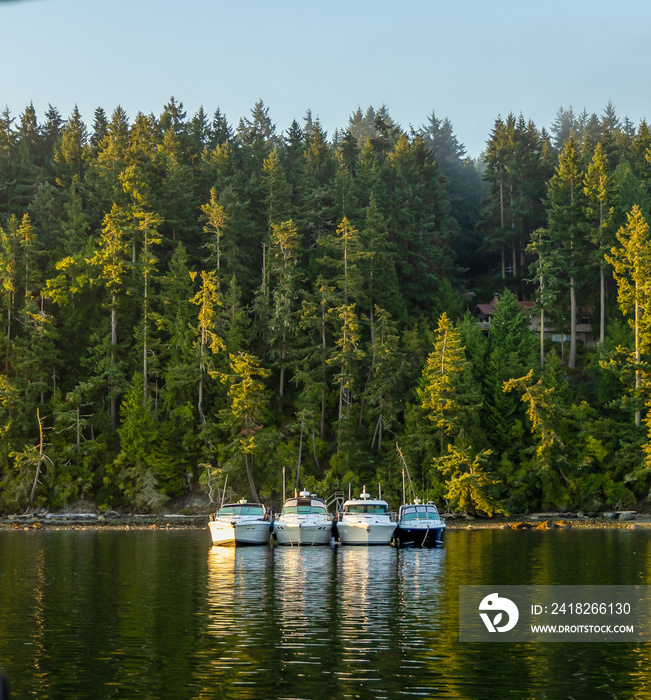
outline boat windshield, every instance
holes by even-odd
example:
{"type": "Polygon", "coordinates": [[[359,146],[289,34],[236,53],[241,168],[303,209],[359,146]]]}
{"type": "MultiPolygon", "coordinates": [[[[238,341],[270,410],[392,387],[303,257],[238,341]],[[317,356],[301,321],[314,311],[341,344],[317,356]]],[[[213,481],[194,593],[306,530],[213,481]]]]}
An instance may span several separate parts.
{"type": "Polygon", "coordinates": [[[262,517],[264,514],[264,507],[259,504],[232,504],[226,505],[219,509],[217,516],[228,515],[233,515],[237,516],[244,515],[253,515],[262,517]]]}
{"type": "Polygon", "coordinates": [[[406,521],[419,519],[422,520],[441,520],[437,509],[433,506],[410,506],[404,508],[402,519],[406,521]]]}
{"type": "Polygon", "coordinates": [[[326,514],[326,509],[322,506],[300,505],[296,506],[287,506],[283,509],[283,513],[288,514],[326,514]]]}
{"type": "Polygon", "coordinates": [[[283,514],[298,514],[302,515],[313,514],[326,514],[326,508],[324,504],[315,503],[314,501],[304,500],[306,501],[292,499],[286,503],[283,509],[283,514]]]}
{"type": "Polygon", "coordinates": [[[388,512],[388,506],[383,504],[352,504],[345,506],[344,511],[346,513],[360,514],[362,513],[379,514],[388,512]]]}

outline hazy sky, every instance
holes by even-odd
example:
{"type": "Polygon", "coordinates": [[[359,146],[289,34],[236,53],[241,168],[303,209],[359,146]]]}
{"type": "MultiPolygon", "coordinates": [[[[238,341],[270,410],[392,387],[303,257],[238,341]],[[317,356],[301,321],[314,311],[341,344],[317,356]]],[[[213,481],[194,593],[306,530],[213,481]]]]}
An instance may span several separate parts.
{"type": "Polygon", "coordinates": [[[40,120],[50,103],[66,118],[76,103],[89,126],[96,107],[102,106],[109,115],[119,103],[132,119],[138,111],[159,113],[171,95],[183,103],[190,117],[202,104],[210,117],[218,106],[234,126],[261,97],[279,131],[287,128],[295,117],[300,123],[308,107],[330,133],[337,127],[344,127],[355,108],[386,104],[392,117],[405,128],[424,124],[432,111],[451,120],[456,134],[471,156],[481,152],[497,115],[520,114],[548,128],[560,106],[600,113],[611,99],[620,117],[629,116],[635,123],[651,114],[649,31],[651,2],[635,0],[617,6],[614,2],[560,0],[532,3],[525,0],[328,0],[250,0],[243,2],[207,0],[0,0],[0,104],[18,117],[29,102],[33,102],[40,120]]]}

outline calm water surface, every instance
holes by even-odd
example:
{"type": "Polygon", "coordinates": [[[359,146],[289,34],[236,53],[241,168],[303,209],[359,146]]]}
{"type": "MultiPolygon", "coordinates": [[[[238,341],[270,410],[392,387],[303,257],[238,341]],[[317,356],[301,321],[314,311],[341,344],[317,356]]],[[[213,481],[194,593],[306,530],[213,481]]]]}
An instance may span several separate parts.
{"type": "Polygon", "coordinates": [[[56,532],[0,532],[0,664],[11,678],[15,698],[203,698],[328,700],[342,698],[537,698],[651,698],[651,644],[462,644],[457,641],[458,586],[464,584],[651,584],[651,531],[614,530],[521,532],[492,530],[449,530],[444,548],[433,550],[396,550],[392,548],[286,548],[212,549],[208,531],[86,531],[56,532]]]}

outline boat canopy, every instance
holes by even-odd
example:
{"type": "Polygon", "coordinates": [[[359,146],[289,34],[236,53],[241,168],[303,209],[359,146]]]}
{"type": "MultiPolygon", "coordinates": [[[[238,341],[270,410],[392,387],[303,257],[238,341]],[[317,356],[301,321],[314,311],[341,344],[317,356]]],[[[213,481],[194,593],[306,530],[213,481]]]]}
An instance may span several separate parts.
{"type": "Polygon", "coordinates": [[[325,502],[320,499],[312,498],[293,498],[287,500],[284,505],[282,512],[284,514],[325,514],[327,510],[325,502]]]}
{"type": "Polygon", "coordinates": [[[219,509],[217,513],[218,516],[227,515],[231,516],[232,515],[258,515],[256,516],[264,515],[265,509],[262,504],[248,503],[239,503],[235,504],[226,504],[219,509]]]}
{"type": "Polygon", "coordinates": [[[371,514],[380,514],[388,512],[388,503],[381,501],[377,501],[373,502],[346,502],[344,505],[344,513],[360,514],[364,513],[371,514]]]}
{"type": "Polygon", "coordinates": [[[411,520],[440,520],[440,516],[437,507],[431,504],[429,505],[403,505],[401,508],[401,519],[406,521],[411,520]]]}

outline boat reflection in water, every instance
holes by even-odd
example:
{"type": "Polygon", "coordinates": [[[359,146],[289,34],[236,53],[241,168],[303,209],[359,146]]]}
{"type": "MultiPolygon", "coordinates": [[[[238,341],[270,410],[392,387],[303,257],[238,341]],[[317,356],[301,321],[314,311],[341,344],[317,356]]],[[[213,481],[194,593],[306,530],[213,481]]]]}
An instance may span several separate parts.
{"type": "MultiPolygon", "coordinates": [[[[293,678],[293,685],[300,681],[301,675],[314,676],[314,688],[301,697],[315,697],[324,691],[319,688],[317,669],[331,667],[337,635],[336,609],[334,583],[336,579],[336,552],[330,548],[312,547],[300,547],[282,548],[275,549],[274,561],[275,575],[275,600],[277,615],[274,621],[276,626],[275,639],[279,665],[277,670],[288,678],[293,678]]],[[[334,693],[324,693],[324,697],[334,697],[334,693]]]]}
{"type": "Polygon", "coordinates": [[[273,697],[398,697],[405,687],[414,686],[413,671],[420,671],[418,686],[432,681],[426,662],[432,651],[433,635],[441,633],[439,588],[443,579],[444,549],[399,549],[391,547],[332,547],[212,548],[208,558],[206,642],[201,651],[201,676],[206,679],[206,693],[197,697],[211,697],[208,683],[224,697],[250,698],[273,697]]]}
{"type": "Polygon", "coordinates": [[[369,548],[365,547],[342,548],[338,552],[337,586],[338,638],[340,657],[338,674],[343,697],[356,697],[362,687],[374,692],[387,691],[386,682],[379,684],[379,676],[394,676],[399,670],[395,655],[390,652],[396,647],[397,601],[397,578],[398,552],[390,547],[369,548]]]}
{"type": "Polygon", "coordinates": [[[248,620],[250,620],[251,610],[257,605],[260,609],[269,595],[273,595],[273,582],[270,567],[272,559],[270,550],[255,548],[211,547],[208,554],[208,600],[211,613],[219,613],[214,621],[218,626],[242,623],[239,612],[245,608],[248,620]]]}
{"type": "Polygon", "coordinates": [[[221,689],[223,697],[246,698],[261,697],[272,691],[264,686],[276,671],[269,644],[269,612],[273,605],[273,553],[269,548],[211,547],[208,556],[206,614],[205,631],[199,657],[197,675],[205,684],[205,690],[195,698],[214,698],[215,687],[221,689]],[[251,695],[247,693],[250,686],[258,689],[251,695]]]}

